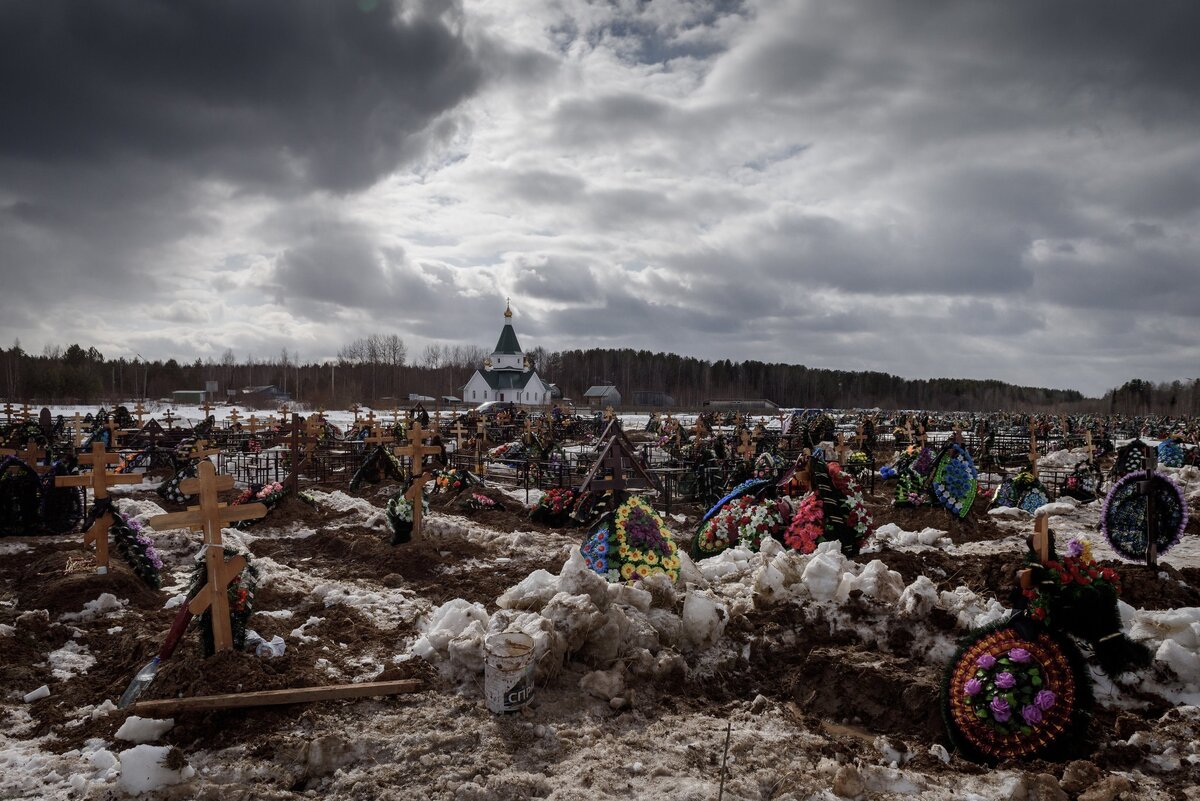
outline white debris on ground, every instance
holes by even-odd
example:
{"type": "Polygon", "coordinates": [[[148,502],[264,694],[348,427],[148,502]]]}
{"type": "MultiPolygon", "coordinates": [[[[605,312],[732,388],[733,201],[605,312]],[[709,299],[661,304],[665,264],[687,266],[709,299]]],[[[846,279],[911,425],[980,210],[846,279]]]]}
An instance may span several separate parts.
{"type": "Polygon", "coordinates": [[[47,661],[52,671],[54,678],[59,681],[66,681],[78,674],[85,673],[96,664],[96,659],[91,653],[86,645],[82,645],[74,640],[70,640],[61,647],[47,654],[47,661]]]}

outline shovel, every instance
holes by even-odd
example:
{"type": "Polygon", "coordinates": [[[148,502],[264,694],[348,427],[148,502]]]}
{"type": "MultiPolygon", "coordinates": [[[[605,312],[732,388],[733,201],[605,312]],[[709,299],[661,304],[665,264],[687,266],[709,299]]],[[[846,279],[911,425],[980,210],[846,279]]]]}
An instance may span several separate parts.
{"type": "Polygon", "coordinates": [[[155,678],[160,663],[170,657],[183,633],[188,626],[193,616],[185,600],[176,616],[159,653],[150,662],[137,672],[117,704],[118,708],[124,709],[137,700],[145,689],[155,678]]]}

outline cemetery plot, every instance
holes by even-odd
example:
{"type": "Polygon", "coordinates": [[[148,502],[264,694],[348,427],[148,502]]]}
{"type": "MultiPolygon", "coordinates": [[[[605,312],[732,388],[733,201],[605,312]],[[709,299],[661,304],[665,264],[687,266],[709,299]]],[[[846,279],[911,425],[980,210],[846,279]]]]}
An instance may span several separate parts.
{"type": "MultiPolygon", "coordinates": [[[[160,590],[147,585],[118,558],[102,576],[78,535],[0,538],[0,645],[6,647],[3,749],[19,753],[29,769],[0,779],[4,791],[33,797],[118,793],[122,774],[139,766],[133,736],[169,755],[158,793],[285,796],[308,791],[331,797],[410,795],[435,798],[718,797],[726,738],[725,798],[801,798],[862,788],[867,797],[1006,797],[1051,783],[1068,797],[1116,786],[1135,770],[1144,798],[1165,798],[1200,779],[1193,761],[1198,725],[1185,712],[1200,687],[1192,611],[1200,606],[1200,550],[1193,507],[1200,496],[1200,469],[1158,466],[1178,488],[1190,515],[1178,542],[1157,553],[1157,566],[1125,561],[1099,532],[1113,456],[1098,457],[1105,482],[1091,503],[1060,492],[1087,452],[1036,446],[1037,479],[1048,493],[1037,515],[992,501],[1001,477],[971,446],[971,420],[937,421],[912,426],[915,485],[927,502],[896,505],[899,476],[846,484],[829,465],[849,471],[869,441],[860,415],[830,415],[836,428],[809,453],[755,434],[755,418],[675,427],[664,416],[653,433],[618,415],[584,441],[551,436],[533,419],[506,441],[568,454],[562,482],[502,483],[490,474],[531,459],[476,457],[471,421],[441,426],[447,460],[424,425],[406,426],[390,444],[360,410],[365,438],[332,439],[307,422],[278,436],[277,452],[298,467],[295,489],[250,529],[233,525],[256,503],[245,480],[219,480],[217,467],[248,454],[233,443],[197,461],[197,477],[180,482],[181,505],[165,503],[148,484],[114,489],[113,511],[148,531],[163,565],[160,590]],[[1061,755],[1032,751],[986,768],[988,738],[948,732],[942,714],[943,676],[963,638],[1020,607],[1050,609],[1048,625],[1066,630],[1040,578],[1021,596],[1020,570],[1053,570],[1048,534],[1060,561],[1119,574],[1122,633],[1147,647],[1151,663],[1112,683],[1097,672],[1092,721],[1061,755]],[[705,515],[747,481],[771,489],[783,533],[756,537],[696,560],[687,553],[705,515]],[[482,704],[490,634],[523,633],[533,645],[533,695],[524,712],[495,715],[482,704]],[[822,513],[853,529],[858,503],[872,519],[856,554],[836,535],[807,554],[785,543],[796,510],[813,489],[822,513]],[[109,708],[157,654],[181,613],[205,612],[214,623],[211,647],[192,622],[143,692],[133,715],[109,708]],[[714,503],[676,497],[665,511],[669,475],[711,464],[714,503]],[[977,493],[962,514],[936,492],[966,503],[943,459],[958,459],[956,440],[978,468],[977,493]],[[382,447],[401,467],[350,488],[350,475],[382,447]],[[396,545],[389,505],[405,500],[422,531],[396,545]],[[354,453],[349,474],[310,475],[322,449],[354,453]],[[257,579],[228,588],[244,554],[257,579]],[[378,697],[372,681],[413,688],[421,692],[378,697]],[[366,699],[324,700],[355,684],[366,699]],[[45,684],[49,695],[22,700],[45,684]],[[927,447],[930,466],[914,464],[927,447]]],[[[1006,738],[1072,713],[1065,688],[1046,709],[1024,688],[1083,675],[1057,670],[1049,648],[1034,636],[1036,668],[1020,668],[1017,710],[998,690],[984,699],[1009,702],[1006,738]]],[[[899,455],[876,439],[871,454],[877,467],[897,467],[899,455]]],[[[1097,642],[1112,632],[1086,631],[1074,646],[1090,660],[1097,642]]],[[[1004,641],[1004,659],[1024,645],[1004,641]]],[[[879,413],[877,431],[894,421],[879,413]]]]}

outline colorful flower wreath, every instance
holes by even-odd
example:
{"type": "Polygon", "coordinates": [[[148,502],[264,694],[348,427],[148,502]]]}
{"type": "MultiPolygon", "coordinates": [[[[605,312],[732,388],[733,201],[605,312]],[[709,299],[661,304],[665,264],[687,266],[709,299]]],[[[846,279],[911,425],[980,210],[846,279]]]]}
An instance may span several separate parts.
{"type": "MultiPolygon", "coordinates": [[[[259,577],[259,572],[250,553],[241,551],[229,546],[223,546],[223,552],[226,558],[242,555],[247,562],[241,573],[230,582],[227,590],[234,650],[243,650],[245,643],[246,625],[253,612],[253,605],[259,577]]],[[[190,602],[208,581],[207,569],[203,548],[194,561],[187,596],[190,602]]],[[[212,656],[215,651],[212,628],[211,607],[201,615],[199,629],[201,642],[205,656],[212,656]]]]}
{"type": "Polygon", "coordinates": [[[978,474],[970,454],[961,445],[951,443],[941,456],[935,469],[931,484],[933,494],[939,503],[954,515],[963,518],[969,513],[977,492],[977,480],[978,474]]]}
{"type": "Polygon", "coordinates": [[[700,525],[694,544],[694,550],[699,558],[711,556],[735,545],[742,545],[757,552],[763,539],[782,534],[791,516],[791,507],[785,499],[759,499],[752,495],[747,494],[726,503],[719,512],[700,525]]]}
{"type": "Polygon", "coordinates": [[[434,471],[435,488],[434,493],[457,493],[476,483],[470,473],[466,470],[453,468],[434,471]]]}
{"type": "Polygon", "coordinates": [[[666,574],[673,582],[677,581],[680,565],[677,548],[657,513],[639,497],[631,496],[620,505],[614,514],[605,516],[592,530],[581,551],[590,568],[612,582],[633,581],[658,573],[666,574]]]}
{"type": "Polygon", "coordinates": [[[143,531],[143,527],[140,522],[121,513],[114,513],[109,533],[116,551],[130,566],[134,573],[150,587],[158,590],[161,586],[161,571],[163,563],[149,535],[143,531]]]}
{"type": "Polygon", "coordinates": [[[1159,443],[1157,447],[1157,457],[1159,466],[1163,467],[1178,468],[1184,466],[1185,452],[1181,441],[1175,437],[1171,437],[1159,443]]]}
{"type": "Polygon", "coordinates": [[[474,511],[502,511],[505,507],[495,500],[481,493],[473,492],[466,501],[467,508],[474,511]]]}
{"type": "Polygon", "coordinates": [[[1150,493],[1154,495],[1156,549],[1160,556],[1179,542],[1188,523],[1188,505],[1181,490],[1170,477],[1158,472],[1145,471],[1127,474],[1116,482],[1106,497],[1101,512],[1101,529],[1110,545],[1123,558],[1136,561],[1145,561],[1148,552],[1147,525],[1147,495],[1142,494],[1139,488],[1140,482],[1150,482],[1150,493]]]}
{"type": "Polygon", "coordinates": [[[574,488],[566,487],[547,489],[539,499],[530,513],[531,520],[540,521],[553,525],[563,523],[572,512],[579,497],[579,493],[574,488]]]}
{"type": "Polygon", "coordinates": [[[995,491],[992,504],[996,507],[1010,507],[1019,508],[1032,514],[1040,507],[1049,502],[1049,496],[1046,489],[1032,472],[1028,470],[1020,471],[1014,478],[1006,478],[995,491]]]}
{"type": "Polygon", "coordinates": [[[826,466],[831,483],[831,491],[823,494],[819,489],[809,493],[800,502],[784,534],[784,543],[802,553],[812,553],[821,542],[832,541],[842,542],[843,549],[856,553],[864,546],[874,530],[873,521],[866,507],[861,488],[855,480],[834,462],[826,466]],[[826,505],[832,505],[842,519],[836,522],[826,519],[826,505]]]}
{"type": "Polygon", "coordinates": [[[1121,594],[1120,576],[1116,570],[1098,565],[1093,555],[1090,542],[1085,538],[1074,538],[1068,542],[1067,556],[1060,560],[1050,560],[1042,564],[1034,587],[1022,591],[1028,602],[1028,614],[1035,620],[1050,623],[1052,619],[1052,608],[1065,601],[1076,606],[1090,602],[1097,591],[1109,589],[1116,595],[1121,594]]]}

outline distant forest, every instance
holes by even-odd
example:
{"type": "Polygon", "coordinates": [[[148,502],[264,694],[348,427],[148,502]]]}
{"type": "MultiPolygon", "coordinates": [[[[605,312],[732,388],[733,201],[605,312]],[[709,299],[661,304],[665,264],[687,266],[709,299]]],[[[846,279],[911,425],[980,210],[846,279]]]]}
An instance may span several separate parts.
{"type": "MultiPolygon", "coordinates": [[[[630,405],[636,390],[670,394],[678,407],[698,407],[704,400],[766,398],[784,407],[883,408],[984,411],[998,410],[1200,415],[1200,379],[1160,384],[1134,379],[1094,400],[1077,391],[1019,386],[995,380],[952,379],[908,379],[880,372],[855,372],[751,361],[710,360],[631,349],[595,349],[548,352],[539,347],[528,354],[541,376],[559,385],[566,397],[582,405],[583,392],[591,385],[612,382],[630,405]]],[[[303,403],[341,409],[353,402],[379,407],[406,406],[408,394],[460,396],[462,387],[487,353],[479,347],[431,345],[411,361],[402,338],[375,334],[342,347],[337,360],[318,364],[299,363],[286,349],[273,359],[239,358],[228,349],[219,361],[197,359],[192,362],[107,359],[93,347],[48,347],[39,355],[27,353],[17,344],[0,352],[0,394],[9,402],[99,404],[133,398],[168,399],[174,390],[202,390],[209,381],[218,382],[221,399],[226,390],[273,384],[303,403]]]]}

